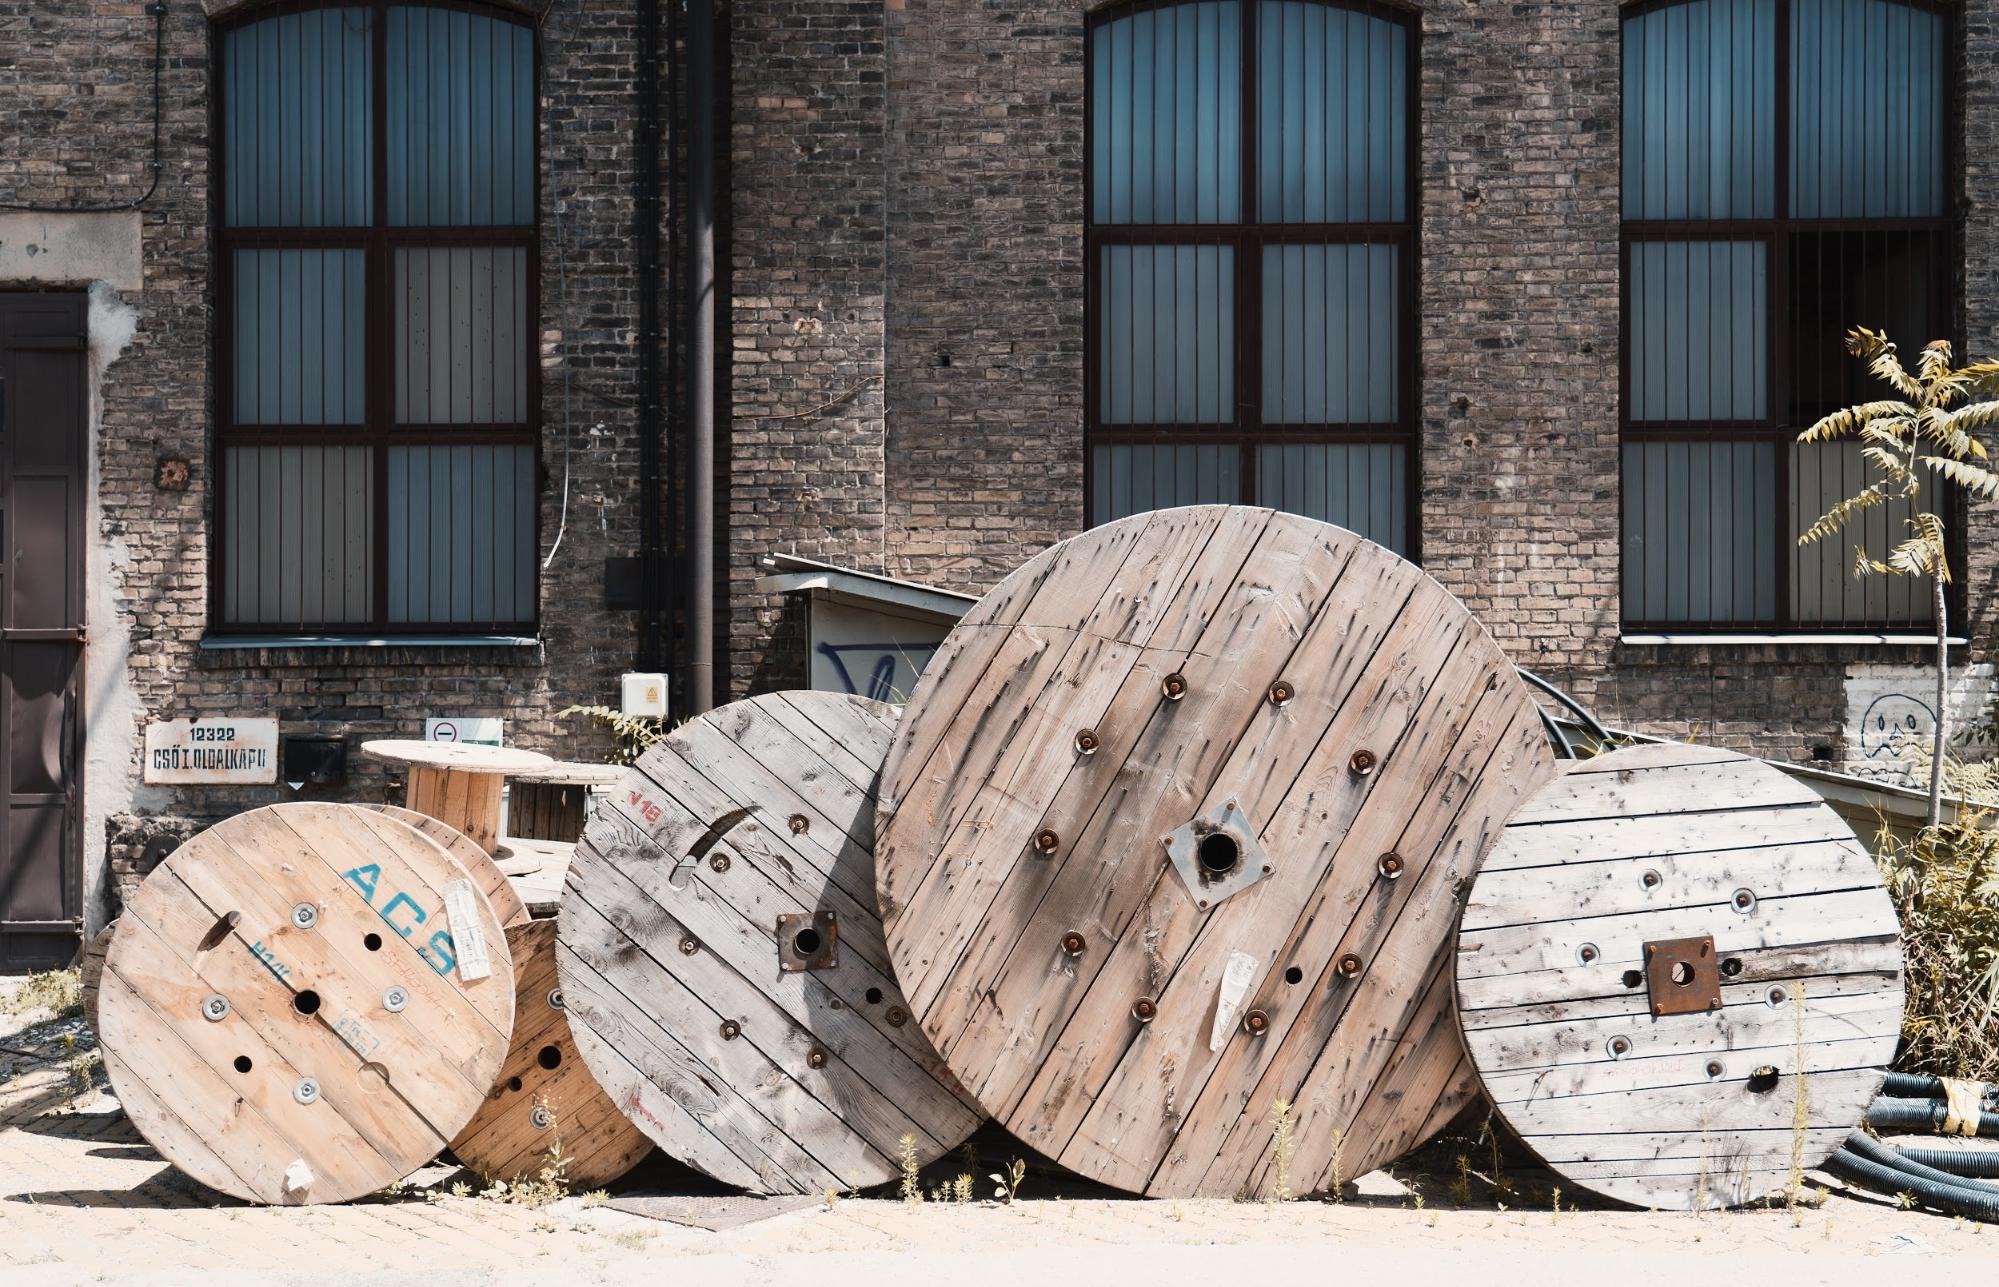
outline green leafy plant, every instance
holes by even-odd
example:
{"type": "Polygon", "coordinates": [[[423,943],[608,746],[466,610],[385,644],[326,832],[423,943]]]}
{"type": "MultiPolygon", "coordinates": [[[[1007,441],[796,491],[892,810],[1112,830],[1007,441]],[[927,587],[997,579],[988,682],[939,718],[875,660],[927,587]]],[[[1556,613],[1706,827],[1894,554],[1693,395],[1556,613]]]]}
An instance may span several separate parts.
{"type": "Polygon", "coordinates": [[[1273,1101],[1270,1117],[1272,1127],[1273,1167],[1272,1201],[1288,1202],[1294,1199],[1291,1183],[1291,1167],[1296,1148],[1294,1124],[1292,1120],[1292,1105],[1284,1097],[1273,1101]]]}
{"type": "Polygon", "coordinates": [[[1016,1157],[1006,1167],[1004,1173],[990,1173],[988,1178],[995,1183],[994,1198],[1003,1204],[1010,1205],[1015,1201],[1019,1189],[1025,1177],[1026,1163],[1024,1159],[1016,1157]]]}
{"type": "Polygon", "coordinates": [[[1838,502],[1798,537],[1800,547],[1836,536],[1864,512],[1896,502],[1907,505],[1909,538],[1876,559],[1855,541],[1854,576],[1874,574],[1930,578],[1936,633],[1935,735],[1930,778],[1929,825],[1941,822],[1942,770],[1947,748],[1948,615],[1945,587],[1951,580],[1945,519],[1934,509],[1922,508],[1926,480],[1943,479],[1978,499],[1999,499],[1999,476],[1981,464],[1989,458],[1975,432],[1999,426],[1999,402],[1969,399],[1992,390],[1999,377],[1999,361],[1954,368],[1952,349],[1947,341],[1932,341],[1923,348],[1913,376],[1904,366],[1893,343],[1884,334],[1857,327],[1849,332],[1845,347],[1897,396],[1848,407],[1825,416],[1799,436],[1799,443],[1816,444],[1851,437],[1863,443],[1862,455],[1878,478],[1852,496],[1838,502]]]}
{"type": "Polygon", "coordinates": [[[648,716],[629,716],[614,708],[600,705],[572,705],[556,713],[556,719],[582,715],[600,726],[611,729],[617,740],[616,749],[608,762],[621,765],[632,765],[652,746],[666,737],[668,731],[662,718],[648,716]]]}
{"type": "Polygon", "coordinates": [[[1907,998],[1902,1026],[1904,1047],[1897,1064],[1907,1071],[1979,1080],[1999,1080],[1999,922],[1999,834],[1991,811],[1964,809],[1952,822],[1926,828],[1904,841],[1884,824],[1876,838],[1877,855],[1901,925],[1907,998]]]}

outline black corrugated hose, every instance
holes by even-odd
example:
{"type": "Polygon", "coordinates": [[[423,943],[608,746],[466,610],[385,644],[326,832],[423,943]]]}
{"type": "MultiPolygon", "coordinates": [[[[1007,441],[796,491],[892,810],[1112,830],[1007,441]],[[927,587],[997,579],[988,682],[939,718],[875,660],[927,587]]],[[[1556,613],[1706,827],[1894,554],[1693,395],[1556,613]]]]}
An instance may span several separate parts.
{"type": "MultiPolygon", "coordinates": [[[[1999,1185],[1984,1183],[1980,1177],[1999,1177],[1999,1150],[1965,1150],[1945,1148],[1897,1149],[1855,1130],[1827,1162],[1824,1169],[1862,1187],[1885,1194],[1908,1195],[1924,1206],[1948,1214],[1999,1223],[1999,1185]]],[[[1999,1139],[1999,1086],[1960,1083],[1955,1110],[1949,1100],[1949,1090],[1939,1078],[1889,1073],[1882,1094],[1869,1108],[1866,1122],[1875,1129],[1893,1132],[1932,1131],[1999,1139]]]]}

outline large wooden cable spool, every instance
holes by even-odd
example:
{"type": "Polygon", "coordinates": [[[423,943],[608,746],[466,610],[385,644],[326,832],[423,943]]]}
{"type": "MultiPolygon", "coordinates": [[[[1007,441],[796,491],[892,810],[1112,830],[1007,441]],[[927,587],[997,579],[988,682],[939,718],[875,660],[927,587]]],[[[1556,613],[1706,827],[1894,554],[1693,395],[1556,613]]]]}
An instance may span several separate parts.
{"type": "Polygon", "coordinates": [[[265,1203],[336,1202],[364,1195],[401,1179],[433,1158],[483,1104],[507,1052],[514,1007],[512,960],[493,909],[446,850],[409,825],[374,810],[338,804],[287,804],[256,809],[219,823],[184,844],[147,877],[119,918],[100,987],[101,1042],[114,1091],[138,1129],[163,1156],[196,1180],[230,1196],[265,1203]],[[482,948],[489,972],[476,977],[482,948]]]}
{"type": "Polygon", "coordinates": [[[1683,743],[1630,747],[1575,763],[1514,817],[1472,887],[1459,935],[1455,983],[1467,1052],[1499,1114],[1532,1150],[1575,1186],[1640,1206],[1681,1210],[1742,1204],[1784,1192],[1796,1165],[1815,1168],[1862,1120],[1896,1046],[1904,1003],[1897,918],[1871,857],[1846,823],[1805,783],[1739,753],[1683,743]]]}
{"type": "Polygon", "coordinates": [[[569,1029],[555,961],[556,921],[543,918],[510,925],[505,931],[514,963],[516,1007],[511,1048],[487,1101],[450,1145],[459,1162],[482,1179],[510,1182],[538,1177],[560,1157],[560,1177],[573,1190],[595,1190],[611,1182],[635,1166],[652,1148],[652,1141],[617,1108],[597,1084],[578,1053],[569,1029]]]}
{"type": "Polygon", "coordinates": [[[897,729],[877,815],[881,899],[890,952],[912,1009],[956,1076],[1005,1127],[1061,1164],[1120,1188],[1162,1196],[1272,1192],[1272,1111],[1286,1100],[1294,1144],[1287,1184],[1301,1193],[1362,1173],[1413,1147],[1468,1099],[1469,1075],[1450,1015],[1449,953],[1459,896],[1505,819],[1554,769],[1534,703],[1505,657],[1464,606],[1409,562],[1342,529],[1264,508],[1205,506],[1156,512],[1109,524],[1046,550],[996,587],[955,627],[923,674],[897,729]]]}
{"type": "Polygon", "coordinates": [[[684,724],[650,750],[593,813],[576,851],[559,917],[558,966],[572,1032],[588,1066],[621,1109],[668,1153],[722,1181],[763,1193],[814,1193],[880,1184],[898,1175],[905,1136],[922,1164],[958,1146],[982,1118],[925,1041],[896,985],[874,903],[873,800],[896,711],[879,703],[824,692],[794,692],[737,702],[684,724]]]}

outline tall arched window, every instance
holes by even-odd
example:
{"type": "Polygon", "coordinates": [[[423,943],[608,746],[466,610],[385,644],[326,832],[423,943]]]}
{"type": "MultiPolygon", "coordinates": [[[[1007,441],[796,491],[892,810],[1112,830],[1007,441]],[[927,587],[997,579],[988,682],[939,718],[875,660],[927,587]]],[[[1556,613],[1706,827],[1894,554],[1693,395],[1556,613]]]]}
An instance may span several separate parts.
{"type": "Polygon", "coordinates": [[[1673,0],[1632,6],[1623,19],[1623,607],[1626,628],[1790,630],[1928,625],[1930,591],[1912,578],[1852,577],[1853,540],[1877,554],[1904,538],[1901,509],[1875,508],[1847,542],[1795,546],[1801,528],[1868,481],[1859,445],[1800,447],[1794,437],[1830,409],[1882,394],[1840,344],[1851,325],[1885,329],[1907,354],[1952,331],[1945,11],[1935,5],[1897,0],[1673,0]]]}
{"type": "Polygon", "coordinates": [[[1414,27],[1406,15],[1374,5],[1297,0],[1140,1],[1102,10],[1090,19],[1087,380],[1090,508],[1093,523],[1152,508],[1214,500],[1264,504],[1337,522],[1405,553],[1415,552],[1414,27]]]}
{"type": "Polygon", "coordinates": [[[536,617],[537,365],[535,66],[533,29],[510,15],[473,6],[333,3],[262,8],[218,28],[217,483],[213,616],[220,631],[257,632],[531,632],[536,617]]]}

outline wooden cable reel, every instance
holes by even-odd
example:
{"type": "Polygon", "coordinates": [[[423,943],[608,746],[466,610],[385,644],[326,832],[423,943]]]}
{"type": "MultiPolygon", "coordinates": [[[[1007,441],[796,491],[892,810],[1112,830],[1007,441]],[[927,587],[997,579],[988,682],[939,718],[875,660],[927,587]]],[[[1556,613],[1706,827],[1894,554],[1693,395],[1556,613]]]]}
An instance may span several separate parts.
{"type": "Polygon", "coordinates": [[[1465,608],[1412,564],[1342,529],[1264,508],[1203,506],[1140,514],[1049,548],[998,585],[956,626],[924,673],[898,727],[876,816],[882,902],[889,948],[912,1009],[954,1073],[1007,1129],[1067,1167],[1129,1191],[1178,1196],[1272,1192],[1272,1107],[1288,1100],[1295,1146],[1288,1185],[1304,1193],[1389,1161],[1439,1128],[1473,1091],[1449,1011],[1449,959],[1459,894],[1504,820],[1554,769],[1535,706],[1511,665],[1465,608]]]}
{"type": "Polygon", "coordinates": [[[1896,1047],[1904,1005],[1898,923],[1873,861],[1848,826],[1808,785],[1736,752],[1677,743],[1635,746],[1574,763],[1513,818],[1473,886],[1459,933],[1455,985],[1468,1055],[1501,1117],[1549,1166],[1575,1185],[1639,1206],[1681,1210],[1742,1204],[1783,1192],[1794,1166],[1816,1167],[1861,1123],[1896,1047]],[[1804,1073],[1806,1113],[1798,1118],[1799,1071],[1804,1073]]]}
{"type": "Polygon", "coordinates": [[[652,1149],[652,1141],[622,1114],[597,1084],[578,1053],[569,1029],[555,961],[556,921],[542,918],[509,925],[505,931],[514,963],[516,1007],[511,1048],[485,1103],[450,1145],[460,1163],[484,1180],[514,1181],[539,1176],[559,1148],[564,1182],[574,1191],[599,1189],[627,1172],[652,1149]]]}
{"type": "Polygon", "coordinates": [[[299,803],[263,807],[220,822],[181,846],[147,877],[120,916],[100,986],[101,1043],[114,1092],[149,1143],[189,1176],[227,1195],[264,1203],[338,1202],[374,1192],[429,1162],[481,1106],[507,1051],[514,1007],[512,963],[500,923],[463,869],[433,839],[381,812],[348,805],[299,803]]]}
{"type": "Polygon", "coordinates": [[[825,692],[794,692],[741,701],[689,721],[653,748],[596,808],[578,845],[559,915],[558,968],[572,1032],[588,1066],[619,1107],[668,1153],[722,1181],[763,1193],[815,1193],[880,1184],[900,1174],[901,1140],[912,1138],[919,1165],[943,1155],[968,1137],[982,1117],[926,1043],[897,989],[874,904],[873,800],[896,713],[887,705],[825,692]]]}

